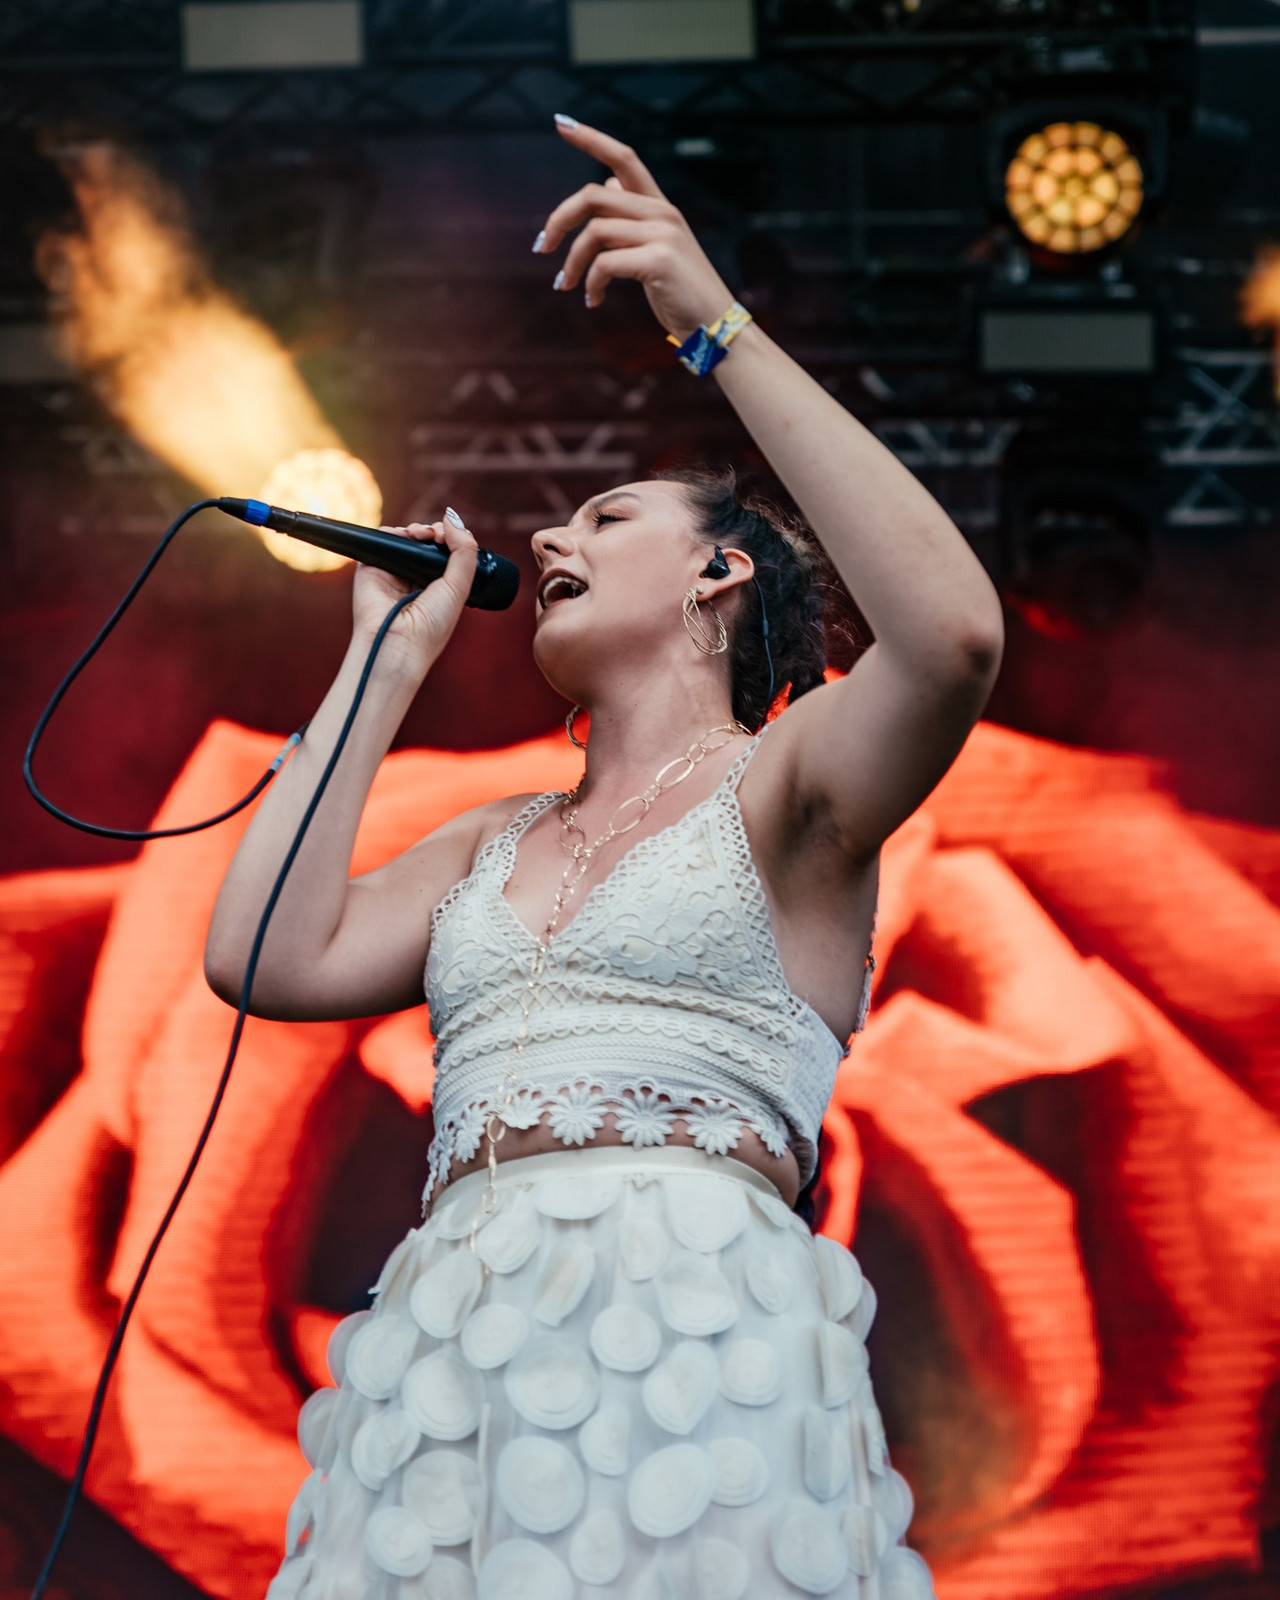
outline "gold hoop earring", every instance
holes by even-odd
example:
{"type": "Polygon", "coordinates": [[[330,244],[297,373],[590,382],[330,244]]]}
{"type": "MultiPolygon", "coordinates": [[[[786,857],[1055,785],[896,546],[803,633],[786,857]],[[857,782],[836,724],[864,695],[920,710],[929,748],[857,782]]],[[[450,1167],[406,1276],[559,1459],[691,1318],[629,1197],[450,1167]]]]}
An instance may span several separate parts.
{"type": "Polygon", "coordinates": [[[712,602],[707,602],[715,622],[716,633],[714,637],[708,632],[698,608],[698,595],[695,587],[691,587],[684,597],[682,609],[686,630],[700,652],[709,655],[717,655],[725,652],[729,646],[726,625],[712,602]]]}
{"type": "Polygon", "coordinates": [[[578,749],[583,751],[587,750],[587,743],[576,736],[574,729],[575,719],[585,709],[580,705],[574,705],[566,718],[566,729],[570,742],[578,749]]]}

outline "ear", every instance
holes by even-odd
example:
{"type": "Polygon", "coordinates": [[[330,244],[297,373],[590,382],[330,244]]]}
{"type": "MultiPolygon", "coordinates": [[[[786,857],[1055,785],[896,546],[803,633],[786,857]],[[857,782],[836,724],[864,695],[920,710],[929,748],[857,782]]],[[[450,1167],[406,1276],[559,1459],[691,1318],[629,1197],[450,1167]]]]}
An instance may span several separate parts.
{"type": "Polygon", "coordinates": [[[721,596],[727,598],[730,593],[754,577],[754,562],[748,554],[734,547],[716,547],[708,560],[704,548],[698,557],[701,565],[694,583],[699,599],[705,601],[721,596]]]}

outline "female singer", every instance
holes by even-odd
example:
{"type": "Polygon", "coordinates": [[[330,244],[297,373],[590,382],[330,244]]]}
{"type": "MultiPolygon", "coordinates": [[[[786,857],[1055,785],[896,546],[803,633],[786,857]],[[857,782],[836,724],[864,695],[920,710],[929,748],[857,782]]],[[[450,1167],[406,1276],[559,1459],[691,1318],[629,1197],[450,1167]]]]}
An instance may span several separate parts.
{"type": "MultiPolygon", "coordinates": [[[[591,1600],[756,1600],[794,1594],[909,1600],[933,1594],[927,1566],[903,1541],[913,1506],[907,1484],[889,1464],[863,1343],[876,1303],[847,1248],[813,1233],[793,1208],[815,1176],[820,1123],[847,1041],[866,1016],[881,842],[917,808],[954,760],[989,696],[1003,646],[998,594],[950,519],[910,473],[749,318],[633,150],[600,131],[559,116],[560,136],[614,173],[562,200],[533,245],[548,255],[573,238],[552,286],[598,306],[615,278],[635,278],[689,371],[716,379],[858,603],[876,638],[845,679],[824,684],[820,610],[809,546],[768,504],[738,497],[731,474],[674,473],[618,486],[537,535],[536,666],[590,724],[582,779],[572,793],[510,796],[460,815],[375,872],[348,878],[354,835],[373,778],[407,708],[449,640],[470,587],[477,545],[457,514],[403,531],[448,547],[448,569],[392,625],[348,744],[276,909],[252,994],[256,1015],[314,1020],[392,1012],[428,1001],[436,1043],[434,1122],[423,1219],[386,1262],[371,1308],[344,1319],[329,1346],[335,1381],[303,1405],[299,1440],[312,1469],[295,1502],[270,1600],[591,1600]]],[[[207,941],[208,981],[235,1000],[265,896],[332,747],[374,632],[405,585],[364,566],[354,574],[354,636],[343,666],[293,759],[264,798],[225,878],[207,941]]]]}

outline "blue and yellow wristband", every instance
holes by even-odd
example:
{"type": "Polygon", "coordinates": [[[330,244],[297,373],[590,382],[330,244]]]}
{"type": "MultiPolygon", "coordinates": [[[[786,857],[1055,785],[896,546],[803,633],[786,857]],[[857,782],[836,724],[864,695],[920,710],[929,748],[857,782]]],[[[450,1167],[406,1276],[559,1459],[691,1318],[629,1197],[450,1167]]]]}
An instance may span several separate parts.
{"type": "Polygon", "coordinates": [[[673,335],[667,335],[668,342],[677,346],[677,357],[688,370],[698,377],[706,375],[726,354],[729,344],[741,329],[753,319],[749,310],[735,300],[722,317],[710,326],[700,326],[682,343],[673,335]]]}

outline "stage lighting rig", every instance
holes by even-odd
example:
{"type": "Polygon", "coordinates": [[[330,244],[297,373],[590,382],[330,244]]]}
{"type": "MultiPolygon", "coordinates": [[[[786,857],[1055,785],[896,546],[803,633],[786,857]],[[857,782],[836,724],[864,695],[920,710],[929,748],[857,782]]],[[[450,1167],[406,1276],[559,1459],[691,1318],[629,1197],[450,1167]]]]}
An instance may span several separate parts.
{"type": "Polygon", "coordinates": [[[1097,251],[1119,240],[1130,229],[1143,203],[1144,177],[1141,164],[1122,135],[1091,120],[1054,122],[1031,133],[1022,141],[1005,171],[1005,205],[1025,238],[1058,254],[1076,255],[1097,251]]]}
{"type": "Polygon", "coordinates": [[[1130,285],[1042,285],[1016,293],[999,293],[985,296],[976,311],[973,358],[976,369],[984,375],[1062,380],[1150,379],[1159,368],[1161,320],[1156,304],[1139,299],[1130,285]]]}
{"type": "Polygon", "coordinates": [[[569,59],[575,65],[637,64],[752,60],[756,55],[754,0],[567,0],[569,59]]]}
{"type": "Polygon", "coordinates": [[[990,116],[986,128],[988,198],[995,212],[1011,222],[1028,244],[1036,264],[1051,271],[1087,270],[1131,241],[1141,211],[1164,192],[1167,163],[1167,116],[1161,107],[1090,96],[1029,101],[990,116]]]}
{"type": "Polygon", "coordinates": [[[361,67],[364,63],[363,15],[360,0],[207,0],[196,0],[180,7],[184,68],[189,72],[240,72],[265,69],[288,71],[361,67]]]}
{"type": "Polygon", "coordinates": [[[1033,99],[992,114],[986,123],[988,200],[1021,250],[1022,275],[1010,274],[980,294],[975,307],[973,359],[979,373],[1028,379],[1051,378],[1062,399],[1089,404],[1089,385],[1104,377],[1127,387],[1134,403],[1160,367],[1164,321],[1159,301],[1124,278],[1121,258],[1149,204],[1166,191],[1168,115],[1161,105],[1084,95],[1033,99]]]}

